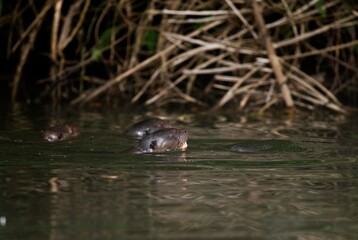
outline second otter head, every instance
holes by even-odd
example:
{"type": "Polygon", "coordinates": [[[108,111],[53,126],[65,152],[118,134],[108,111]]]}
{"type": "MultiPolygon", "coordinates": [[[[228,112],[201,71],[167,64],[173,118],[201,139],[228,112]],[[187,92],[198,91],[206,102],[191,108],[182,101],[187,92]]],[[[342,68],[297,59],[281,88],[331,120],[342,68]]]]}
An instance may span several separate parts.
{"type": "Polygon", "coordinates": [[[184,150],[188,147],[187,141],[189,134],[187,130],[172,128],[165,128],[156,131],[146,136],[138,142],[129,150],[133,153],[144,153],[159,152],[163,152],[173,150],[184,150]]]}
{"type": "Polygon", "coordinates": [[[129,127],[124,133],[127,135],[137,138],[141,138],[156,131],[160,129],[166,128],[170,128],[171,127],[171,123],[169,121],[160,119],[158,118],[150,118],[138,122],[129,127]]]}

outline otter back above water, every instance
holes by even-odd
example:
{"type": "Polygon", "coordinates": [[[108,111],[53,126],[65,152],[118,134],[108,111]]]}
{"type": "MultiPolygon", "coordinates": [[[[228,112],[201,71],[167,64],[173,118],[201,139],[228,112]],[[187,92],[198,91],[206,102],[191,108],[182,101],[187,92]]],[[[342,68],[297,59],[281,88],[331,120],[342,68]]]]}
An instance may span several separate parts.
{"type": "Polygon", "coordinates": [[[233,152],[242,153],[255,153],[264,152],[264,151],[273,153],[274,152],[301,152],[306,150],[306,148],[298,144],[288,140],[276,140],[272,139],[274,140],[241,140],[236,143],[229,146],[229,150],[233,152]]]}

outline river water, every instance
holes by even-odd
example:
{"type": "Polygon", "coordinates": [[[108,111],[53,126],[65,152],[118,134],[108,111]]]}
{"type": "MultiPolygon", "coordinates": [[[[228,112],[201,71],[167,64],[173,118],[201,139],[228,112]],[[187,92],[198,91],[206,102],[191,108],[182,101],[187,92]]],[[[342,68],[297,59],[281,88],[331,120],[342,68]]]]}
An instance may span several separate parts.
{"type": "Polygon", "coordinates": [[[334,116],[327,113],[272,116],[239,116],[235,114],[195,114],[163,113],[141,114],[133,112],[112,111],[83,111],[54,113],[41,109],[11,110],[2,114],[0,130],[0,239],[170,239],[358,239],[358,132],[357,117],[334,116]],[[120,153],[135,141],[121,135],[125,127],[151,115],[157,115],[171,119],[177,127],[186,129],[190,132],[187,151],[156,154],[133,155],[120,153]],[[81,137],[67,141],[55,143],[43,142],[40,138],[40,130],[50,125],[54,120],[73,123],[81,130],[81,137]],[[273,149],[251,153],[230,152],[230,146],[237,143],[249,144],[260,144],[264,140],[267,145],[272,141],[273,149]]]}

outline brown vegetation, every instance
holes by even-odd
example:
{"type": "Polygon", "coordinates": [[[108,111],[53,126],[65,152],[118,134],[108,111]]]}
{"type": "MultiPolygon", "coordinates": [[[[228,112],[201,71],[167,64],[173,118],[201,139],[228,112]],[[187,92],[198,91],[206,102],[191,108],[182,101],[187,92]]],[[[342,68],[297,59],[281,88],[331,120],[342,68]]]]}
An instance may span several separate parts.
{"type": "Polygon", "coordinates": [[[336,96],[340,92],[354,86],[358,75],[357,62],[357,20],[358,14],[353,5],[355,1],[341,0],[314,0],[308,1],[286,0],[275,1],[213,0],[173,0],[161,1],[157,0],[143,1],[116,0],[100,1],[80,0],[76,1],[48,0],[41,6],[34,6],[32,0],[26,5],[17,4],[10,18],[1,15],[0,27],[9,24],[19,33],[17,39],[11,33],[8,39],[9,53],[19,53],[18,65],[12,83],[12,100],[16,99],[24,66],[41,30],[48,34],[49,48],[47,54],[52,62],[47,79],[37,80],[44,88],[43,95],[51,95],[54,102],[69,101],[74,105],[82,105],[98,99],[118,99],[132,103],[157,104],[164,105],[171,102],[192,103],[208,108],[218,109],[230,103],[238,109],[253,107],[262,111],[283,102],[287,107],[301,107],[313,110],[320,105],[341,113],[344,109],[336,96]],[[34,13],[32,23],[26,24],[22,17],[30,11],[34,13]]]}

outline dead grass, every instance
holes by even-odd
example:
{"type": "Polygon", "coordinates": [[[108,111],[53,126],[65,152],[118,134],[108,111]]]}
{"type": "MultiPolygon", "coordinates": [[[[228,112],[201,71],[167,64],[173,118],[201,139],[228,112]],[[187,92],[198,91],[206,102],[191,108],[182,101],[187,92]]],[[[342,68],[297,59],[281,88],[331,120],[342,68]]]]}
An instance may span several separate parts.
{"type": "MultiPolygon", "coordinates": [[[[254,108],[262,111],[280,104],[290,108],[298,107],[313,110],[320,106],[339,112],[344,112],[344,108],[336,96],[341,91],[355,83],[358,75],[356,53],[354,49],[358,44],[356,37],[358,12],[354,10],[344,0],[324,1],[315,0],[307,1],[284,0],[278,1],[255,1],[227,0],[223,1],[201,0],[182,1],[177,0],[165,1],[149,0],[146,5],[141,1],[107,1],[95,6],[91,5],[89,0],[79,0],[68,6],[61,0],[54,1],[48,0],[38,11],[31,24],[22,29],[19,37],[13,44],[9,38],[9,53],[19,52],[19,62],[12,85],[12,99],[15,101],[23,68],[26,63],[29,52],[33,47],[38,31],[46,23],[51,22],[52,27],[49,33],[50,48],[47,54],[53,63],[47,78],[38,81],[46,86],[45,95],[51,95],[54,102],[70,101],[72,105],[81,105],[102,99],[120,99],[127,102],[136,103],[164,105],[171,102],[192,103],[208,109],[219,109],[229,104],[238,110],[254,108]],[[98,65],[104,66],[107,71],[106,77],[95,74],[90,70],[98,65]]],[[[24,11],[19,7],[13,14],[11,24],[15,25],[24,11]]]]}

